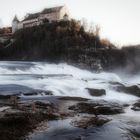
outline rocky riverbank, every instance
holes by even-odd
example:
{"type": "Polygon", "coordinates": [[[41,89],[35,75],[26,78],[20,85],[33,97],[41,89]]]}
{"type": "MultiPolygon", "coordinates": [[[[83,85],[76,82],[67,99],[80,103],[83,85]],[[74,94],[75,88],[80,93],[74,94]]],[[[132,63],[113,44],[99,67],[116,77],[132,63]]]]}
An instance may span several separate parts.
{"type": "MultiPolygon", "coordinates": [[[[49,96],[42,100],[23,100],[14,96],[16,98],[16,102],[10,101],[12,100],[7,97],[7,98],[0,98],[0,136],[2,140],[8,140],[27,139],[29,134],[34,133],[35,130],[38,131],[38,127],[45,127],[46,132],[49,126],[45,125],[48,124],[51,119],[52,121],[59,120],[64,120],[70,118],[71,118],[70,125],[82,129],[95,128],[99,128],[103,126],[105,124],[111,121],[111,122],[115,120],[114,118],[109,116],[120,114],[123,114],[125,111],[130,105],[128,104],[121,104],[114,102],[109,102],[102,100],[96,101],[78,97],[63,97],[49,96]]],[[[132,109],[138,111],[139,106],[139,102],[133,105],[132,109]]],[[[134,137],[139,138],[140,133],[138,131],[137,134],[136,135],[134,131],[132,137],[134,137]]]]}
{"type": "Polygon", "coordinates": [[[65,64],[50,64],[43,62],[1,62],[0,65],[0,87],[0,136],[1,140],[21,140],[25,139],[36,140],[45,140],[43,139],[52,140],[91,140],[95,139],[96,140],[138,140],[140,132],[140,117],[139,119],[140,111],[140,104],[139,99],[140,95],[139,76],[135,77],[121,77],[114,73],[104,73],[106,72],[96,73],[81,69],[65,64]]]}

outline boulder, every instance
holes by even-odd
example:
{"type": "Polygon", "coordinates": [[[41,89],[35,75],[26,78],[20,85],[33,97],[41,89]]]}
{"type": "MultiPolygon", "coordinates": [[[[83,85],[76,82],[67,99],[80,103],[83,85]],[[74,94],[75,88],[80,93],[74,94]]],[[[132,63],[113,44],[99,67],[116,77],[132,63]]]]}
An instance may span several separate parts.
{"type": "Polygon", "coordinates": [[[134,95],[138,97],[140,97],[140,89],[137,85],[129,86],[125,86],[119,85],[121,86],[117,86],[116,89],[116,90],[120,92],[124,92],[128,94],[134,95]]]}
{"type": "Polygon", "coordinates": [[[70,110],[73,110],[78,113],[85,113],[99,115],[101,114],[106,115],[110,115],[122,113],[124,112],[123,107],[123,106],[116,103],[109,103],[105,102],[101,103],[95,103],[81,102],[83,103],[79,103],[75,105],[69,107],[70,110]]]}
{"type": "Polygon", "coordinates": [[[10,95],[0,95],[0,99],[9,99],[10,97],[10,95]]]}
{"type": "Polygon", "coordinates": [[[98,89],[86,88],[91,96],[98,96],[96,97],[106,95],[106,91],[103,89],[98,89]]]}
{"type": "Polygon", "coordinates": [[[2,117],[0,117],[0,139],[3,140],[12,140],[21,139],[34,129],[35,129],[37,124],[44,120],[44,116],[40,114],[38,115],[39,114],[34,114],[25,112],[21,113],[22,112],[18,113],[19,112],[15,113],[8,113],[6,114],[2,117]]]}
{"type": "Polygon", "coordinates": [[[46,95],[53,95],[53,92],[48,90],[49,91],[44,91],[42,92],[46,95]]]}
{"type": "Polygon", "coordinates": [[[79,97],[72,97],[67,96],[63,97],[60,97],[59,100],[63,100],[72,101],[86,101],[90,100],[85,98],[79,97]]]}
{"type": "MultiPolygon", "coordinates": [[[[50,112],[52,113],[46,112],[41,112],[27,111],[16,110],[12,108],[2,112],[1,111],[0,120],[0,139],[3,140],[17,140],[26,139],[26,136],[31,132],[42,122],[48,122],[48,120],[55,120],[59,118],[59,114],[57,115],[56,113],[50,112]]],[[[42,103],[37,103],[40,104],[42,103]]]]}
{"type": "Polygon", "coordinates": [[[140,138],[140,129],[139,125],[137,126],[136,126],[133,128],[129,129],[130,133],[133,135],[136,140],[139,140],[140,138]]]}
{"type": "Polygon", "coordinates": [[[109,119],[104,117],[100,117],[92,116],[93,117],[89,116],[82,116],[84,117],[80,117],[72,121],[71,124],[75,127],[84,128],[82,129],[87,129],[89,127],[101,126],[110,121],[109,119]]]}
{"type": "Polygon", "coordinates": [[[134,103],[132,108],[131,109],[135,111],[140,111],[140,101],[139,101],[135,103],[134,103]]]}
{"type": "Polygon", "coordinates": [[[35,90],[35,91],[24,93],[22,94],[25,96],[35,96],[39,94],[44,95],[53,95],[52,91],[47,91],[39,90],[35,90]]]}

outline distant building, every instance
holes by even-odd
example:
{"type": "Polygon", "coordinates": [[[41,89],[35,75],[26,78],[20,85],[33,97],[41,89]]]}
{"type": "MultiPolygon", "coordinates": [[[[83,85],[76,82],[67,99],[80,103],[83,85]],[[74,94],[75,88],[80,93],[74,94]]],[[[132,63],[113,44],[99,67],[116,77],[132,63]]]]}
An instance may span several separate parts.
{"type": "Polygon", "coordinates": [[[47,8],[40,12],[32,14],[27,14],[24,20],[20,21],[18,19],[15,15],[15,17],[12,22],[12,33],[14,33],[19,29],[30,27],[37,26],[43,24],[45,22],[61,21],[62,20],[69,20],[69,13],[66,7],[67,6],[61,6],[57,7],[47,8]]]}
{"type": "Polygon", "coordinates": [[[18,18],[15,16],[12,22],[12,33],[16,32],[19,28],[18,26],[19,22],[18,18]]]}

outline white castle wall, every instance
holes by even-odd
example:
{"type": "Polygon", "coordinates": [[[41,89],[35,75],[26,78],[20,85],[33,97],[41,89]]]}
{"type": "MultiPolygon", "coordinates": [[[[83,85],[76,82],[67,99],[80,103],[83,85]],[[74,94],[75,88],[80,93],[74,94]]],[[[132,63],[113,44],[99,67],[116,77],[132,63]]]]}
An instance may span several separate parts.
{"type": "Polygon", "coordinates": [[[69,16],[69,13],[66,7],[67,6],[63,6],[60,10],[59,12],[55,12],[44,14],[40,14],[38,18],[30,19],[32,20],[27,20],[20,22],[17,21],[13,21],[12,26],[12,33],[14,33],[19,29],[30,27],[37,26],[43,23],[42,22],[43,19],[47,19],[51,22],[52,21],[58,21],[64,19],[64,15],[67,13],[69,16]]]}

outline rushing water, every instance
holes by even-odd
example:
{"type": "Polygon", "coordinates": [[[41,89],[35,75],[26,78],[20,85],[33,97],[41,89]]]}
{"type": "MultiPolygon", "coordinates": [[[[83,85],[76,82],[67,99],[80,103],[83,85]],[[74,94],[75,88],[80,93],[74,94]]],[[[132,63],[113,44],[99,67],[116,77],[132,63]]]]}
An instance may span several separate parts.
{"type": "MultiPolygon", "coordinates": [[[[42,98],[46,96],[45,94],[41,94],[30,96],[25,96],[21,93],[25,92],[32,90],[30,89],[52,91],[54,96],[69,96],[82,97],[97,100],[103,99],[107,101],[113,101],[123,103],[129,103],[129,104],[133,103],[139,99],[138,97],[115,91],[111,86],[111,83],[114,82],[122,83],[125,85],[131,85],[140,84],[140,76],[131,77],[121,76],[121,77],[114,73],[106,73],[104,72],[100,73],[96,73],[85,70],[80,69],[73,66],[68,65],[64,63],[62,64],[51,64],[44,62],[0,62],[0,95],[19,94],[23,98],[42,98]],[[86,88],[106,89],[106,95],[101,97],[94,97],[89,94],[86,88]]],[[[57,121],[50,122],[55,127],[49,128],[47,132],[37,134],[32,136],[34,140],[43,140],[44,138],[49,139],[56,139],[55,135],[57,127],[63,124],[64,125],[58,133],[57,139],[65,139],[65,133],[69,134],[69,138],[73,138],[73,133],[76,132],[78,138],[83,139],[87,133],[89,134],[87,139],[94,139],[99,140],[106,139],[113,140],[118,140],[122,138],[121,135],[127,132],[123,130],[117,131],[122,126],[122,122],[123,123],[123,127],[129,127],[124,125],[126,125],[126,123],[119,121],[125,117],[127,121],[134,121],[140,123],[140,118],[139,120],[140,113],[132,111],[130,108],[127,108],[126,113],[116,116],[116,120],[107,124],[102,127],[102,131],[100,131],[100,128],[84,130],[78,129],[70,126],[69,120],[57,121]],[[115,123],[116,127],[111,128],[115,123]],[[61,130],[63,130],[64,134],[62,135],[61,130]],[[115,139],[115,135],[117,135],[116,139],[115,139]]],[[[126,136],[124,139],[129,140],[126,136]]]]}
{"type": "MultiPolygon", "coordinates": [[[[90,96],[88,92],[85,88],[105,89],[107,93],[107,95],[102,97],[98,97],[101,99],[102,98],[106,100],[115,100],[129,102],[138,99],[137,97],[118,92],[110,88],[110,83],[113,82],[119,82],[125,84],[132,84],[127,81],[135,81],[131,79],[125,79],[120,78],[117,74],[113,73],[93,73],[86,70],[82,70],[72,66],[65,64],[50,64],[43,62],[0,62],[0,91],[2,90],[1,94],[5,94],[3,87],[7,86],[6,87],[5,90],[8,90],[8,86],[10,91],[12,88],[13,92],[9,91],[8,94],[12,94],[15,92],[14,90],[20,91],[25,90],[25,85],[27,89],[30,88],[44,90],[48,90],[52,91],[54,95],[63,96],[73,96],[89,98],[96,98],[91,96],[90,96]]],[[[137,80],[136,83],[138,82],[137,80]]]]}

